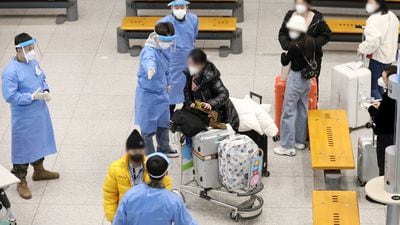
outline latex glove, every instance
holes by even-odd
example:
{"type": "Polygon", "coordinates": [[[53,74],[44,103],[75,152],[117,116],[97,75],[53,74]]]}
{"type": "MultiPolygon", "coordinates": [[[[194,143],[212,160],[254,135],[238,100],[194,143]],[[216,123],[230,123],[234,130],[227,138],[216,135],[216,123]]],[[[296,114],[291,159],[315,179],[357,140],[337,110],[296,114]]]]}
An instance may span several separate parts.
{"type": "Polygon", "coordinates": [[[47,91],[45,91],[44,94],[45,97],[44,98],[45,101],[48,102],[50,101],[52,97],[51,96],[49,92],[47,91]]]}
{"type": "Polygon", "coordinates": [[[202,101],[201,105],[204,109],[208,110],[212,110],[212,107],[209,103],[203,102],[202,101]]]}
{"type": "Polygon", "coordinates": [[[172,89],[171,85],[168,85],[167,88],[167,92],[170,94],[172,90],[172,89]]]}
{"type": "Polygon", "coordinates": [[[44,100],[46,96],[42,91],[41,93],[41,88],[38,88],[32,95],[32,100],[44,100]]]}
{"type": "Polygon", "coordinates": [[[148,71],[148,79],[150,80],[154,77],[155,73],[155,69],[154,68],[150,68],[148,71]]]}

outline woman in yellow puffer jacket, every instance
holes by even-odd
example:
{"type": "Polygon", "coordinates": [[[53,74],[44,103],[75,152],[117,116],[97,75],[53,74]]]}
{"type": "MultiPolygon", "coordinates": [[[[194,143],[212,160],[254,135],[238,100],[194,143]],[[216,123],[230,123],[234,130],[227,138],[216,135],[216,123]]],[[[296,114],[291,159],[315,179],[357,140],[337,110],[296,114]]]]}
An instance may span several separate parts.
{"type": "MultiPolygon", "coordinates": [[[[149,176],[145,168],[146,157],[144,156],[145,150],[144,142],[141,136],[137,130],[134,130],[128,139],[126,145],[127,153],[120,159],[112,163],[109,168],[103,187],[104,207],[106,219],[111,222],[115,215],[119,203],[122,199],[125,193],[133,186],[142,183],[148,183],[150,180],[149,176]]],[[[170,178],[167,175],[163,180],[164,185],[168,190],[172,190],[172,183],[170,178]]]]}

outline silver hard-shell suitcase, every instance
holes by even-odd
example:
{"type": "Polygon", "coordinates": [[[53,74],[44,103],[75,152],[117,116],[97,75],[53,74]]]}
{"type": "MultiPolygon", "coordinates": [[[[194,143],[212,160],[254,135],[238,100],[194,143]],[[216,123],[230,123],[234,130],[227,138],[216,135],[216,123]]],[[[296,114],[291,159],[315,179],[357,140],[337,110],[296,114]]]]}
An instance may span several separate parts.
{"type": "Polygon", "coordinates": [[[218,153],[218,149],[219,143],[228,137],[229,137],[230,133],[229,129],[210,129],[210,130],[202,132],[201,132],[192,138],[192,146],[194,150],[204,156],[206,156],[213,155],[218,153]]]}
{"type": "Polygon", "coordinates": [[[372,137],[359,137],[358,141],[357,174],[357,181],[358,185],[363,186],[371,179],[379,176],[379,169],[377,163],[376,143],[375,139],[375,135],[372,137]]]}
{"type": "Polygon", "coordinates": [[[218,155],[216,154],[209,156],[203,156],[198,153],[199,152],[193,151],[193,157],[194,175],[196,182],[203,188],[208,188],[217,189],[221,187],[222,185],[219,180],[218,165],[218,155]]]}

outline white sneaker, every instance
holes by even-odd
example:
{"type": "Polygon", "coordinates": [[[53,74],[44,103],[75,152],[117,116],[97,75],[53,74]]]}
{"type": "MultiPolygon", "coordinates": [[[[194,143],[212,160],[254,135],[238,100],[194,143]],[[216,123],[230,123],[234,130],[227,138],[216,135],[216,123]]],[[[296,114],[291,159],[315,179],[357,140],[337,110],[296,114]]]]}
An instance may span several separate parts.
{"type": "Polygon", "coordinates": [[[299,143],[295,143],[295,149],[299,150],[303,150],[307,147],[305,146],[307,145],[299,143]]]}
{"type": "Polygon", "coordinates": [[[296,154],[296,149],[292,148],[286,149],[281,146],[277,147],[275,147],[273,151],[274,151],[275,154],[280,155],[295,156],[296,154]]]}

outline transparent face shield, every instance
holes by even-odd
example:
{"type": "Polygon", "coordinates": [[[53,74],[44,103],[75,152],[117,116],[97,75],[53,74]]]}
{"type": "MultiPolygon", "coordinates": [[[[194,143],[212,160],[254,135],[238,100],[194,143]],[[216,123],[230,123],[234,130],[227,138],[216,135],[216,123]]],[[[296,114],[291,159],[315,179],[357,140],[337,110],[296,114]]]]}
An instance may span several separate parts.
{"type": "Polygon", "coordinates": [[[174,53],[176,48],[176,37],[175,35],[171,36],[158,35],[157,33],[157,43],[160,48],[161,49],[170,53],[174,53]]]}
{"type": "Polygon", "coordinates": [[[38,61],[42,58],[42,54],[35,38],[32,39],[24,42],[23,42],[15,46],[19,51],[19,48],[22,52],[27,63],[29,63],[29,61],[33,61],[34,60],[38,61]]]}

